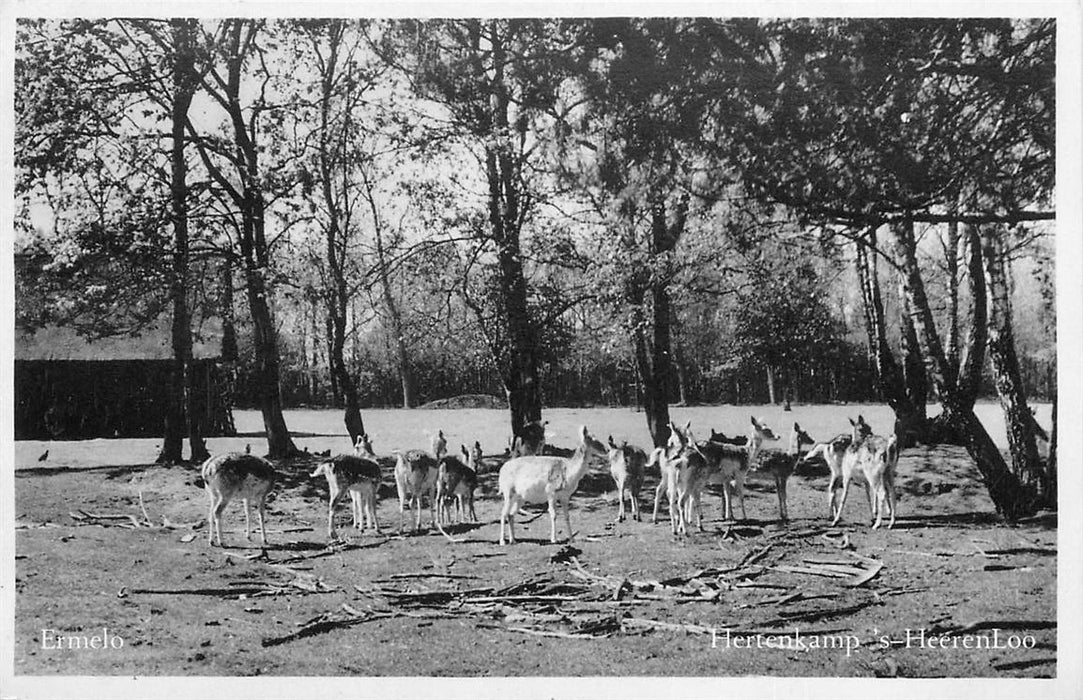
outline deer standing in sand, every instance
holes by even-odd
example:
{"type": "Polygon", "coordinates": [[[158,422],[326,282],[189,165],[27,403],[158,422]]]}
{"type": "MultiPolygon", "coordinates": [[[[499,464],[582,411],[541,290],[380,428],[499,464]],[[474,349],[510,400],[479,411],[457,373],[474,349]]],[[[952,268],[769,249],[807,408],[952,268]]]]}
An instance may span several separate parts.
{"type": "Polygon", "coordinates": [[[763,453],[759,465],[759,470],[769,472],[774,478],[779,504],[780,519],[784,521],[788,520],[787,499],[787,483],[797,464],[801,461],[803,454],[802,448],[814,445],[815,441],[795,422],[792,430],[787,453],[774,452],[763,453]]]}
{"type": "Polygon", "coordinates": [[[505,524],[508,531],[508,542],[514,543],[514,517],[523,503],[548,503],[551,525],[550,541],[556,544],[556,512],[558,503],[563,507],[569,543],[574,537],[570,522],[569,505],[570,499],[592,460],[606,457],[607,452],[603,444],[589,435],[584,425],[579,431],[580,443],[570,458],[532,455],[513,458],[501,467],[498,480],[499,490],[504,499],[500,522],[500,544],[505,545],[505,524]]]}
{"type": "Polygon", "coordinates": [[[265,529],[265,502],[268,494],[274,486],[279,476],[270,462],[255,455],[240,453],[229,453],[211,457],[203,463],[201,473],[210,503],[208,519],[208,544],[213,546],[213,539],[216,535],[218,546],[222,546],[221,529],[221,515],[230,501],[236,498],[243,499],[245,514],[245,540],[251,540],[249,501],[256,501],[262,544],[267,545],[265,529]]]}
{"type": "Polygon", "coordinates": [[[634,519],[640,521],[639,493],[642,487],[644,472],[648,459],[647,454],[643,450],[629,445],[625,442],[618,446],[610,435],[608,441],[609,448],[608,453],[610,468],[610,473],[616,485],[619,506],[618,511],[617,522],[623,522],[625,518],[625,492],[628,492],[634,519]]]}
{"type": "Polygon", "coordinates": [[[404,453],[396,452],[395,479],[400,505],[400,519],[399,532],[402,533],[407,502],[415,512],[415,532],[420,530],[422,499],[429,498],[431,522],[435,527],[436,521],[435,509],[436,503],[435,492],[438,473],[438,463],[432,456],[420,450],[409,450],[404,453]]]}
{"type": "Polygon", "coordinates": [[[328,515],[328,538],[335,539],[334,512],[337,504],[346,493],[350,496],[354,528],[361,531],[366,524],[379,534],[379,526],[376,514],[376,497],[381,478],[380,466],[372,460],[356,455],[338,455],[320,463],[310,475],[313,479],[323,475],[327,481],[329,492],[328,515]]]}
{"type": "Polygon", "coordinates": [[[841,463],[842,483],[842,493],[831,525],[837,525],[842,513],[851,480],[855,474],[861,473],[866,480],[874,522],[871,528],[876,529],[881,526],[885,510],[889,516],[888,529],[894,526],[896,497],[894,485],[895,472],[898,458],[898,447],[896,434],[885,438],[871,433],[861,416],[857,422],[852,421],[852,442],[846,449],[841,463]]]}
{"type": "Polygon", "coordinates": [[[477,484],[476,461],[475,453],[468,451],[465,445],[461,445],[461,454],[465,457],[465,462],[454,456],[445,456],[439,461],[436,487],[437,515],[441,522],[451,522],[450,502],[454,499],[458,521],[463,522],[467,511],[473,522],[477,522],[477,516],[474,507],[474,494],[477,484]]]}

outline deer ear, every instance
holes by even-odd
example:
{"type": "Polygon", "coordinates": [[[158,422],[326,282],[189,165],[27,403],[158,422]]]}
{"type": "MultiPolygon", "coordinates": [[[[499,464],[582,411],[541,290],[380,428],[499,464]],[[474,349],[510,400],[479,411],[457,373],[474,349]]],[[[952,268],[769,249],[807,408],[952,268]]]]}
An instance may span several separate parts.
{"type": "Polygon", "coordinates": [[[794,430],[797,432],[801,432],[801,429],[798,423],[796,421],[794,424],[794,430]]]}
{"type": "Polygon", "coordinates": [[[691,424],[691,420],[687,421],[684,427],[684,431],[685,433],[690,432],[691,424]]]}
{"type": "Polygon", "coordinates": [[[616,449],[616,445],[614,440],[613,439],[612,435],[609,435],[607,441],[610,446],[615,449],[616,449]]]}
{"type": "MultiPolygon", "coordinates": [[[[852,426],[856,426],[857,424],[853,419],[848,417],[848,420],[852,426]]],[[[860,419],[860,416],[859,417],[860,419]]]]}
{"type": "Polygon", "coordinates": [[[461,451],[464,455],[465,456],[469,457],[469,453],[465,445],[461,445],[461,451]]]}
{"type": "Polygon", "coordinates": [[[586,426],[584,425],[580,427],[580,432],[581,438],[585,441],[589,436],[589,434],[586,426]]]}

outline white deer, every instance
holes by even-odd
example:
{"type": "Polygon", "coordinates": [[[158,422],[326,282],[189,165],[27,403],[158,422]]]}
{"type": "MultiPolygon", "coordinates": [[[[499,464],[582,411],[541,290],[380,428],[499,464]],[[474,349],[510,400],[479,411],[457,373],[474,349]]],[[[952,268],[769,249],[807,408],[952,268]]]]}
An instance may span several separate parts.
{"type": "Polygon", "coordinates": [[[241,453],[230,453],[211,457],[202,466],[201,473],[210,503],[208,519],[208,544],[213,546],[213,539],[216,535],[218,546],[222,546],[221,531],[221,516],[225,508],[233,498],[242,498],[245,510],[245,535],[247,540],[251,540],[249,501],[256,501],[262,544],[267,545],[265,529],[265,500],[279,477],[270,461],[254,455],[241,453]]]}
{"type": "Polygon", "coordinates": [[[571,497],[592,460],[605,457],[607,453],[604,445],[589,435],[584,425],[580,430],[581,442],[570,458],[547,456],[527,456],[512,458],[501,467],[498,480],[499,490],[504,499],[500,523],[500,544],[505,545],[505,523],[508,531],[508,542],[514,543],[514,517],[523,503],[548,503],[551,525],[551,542],[556,544],[556,506],[559,501],[564,512],[569,542],[573,541],[574,535],[571,527],[569,509],[571,497]]]}

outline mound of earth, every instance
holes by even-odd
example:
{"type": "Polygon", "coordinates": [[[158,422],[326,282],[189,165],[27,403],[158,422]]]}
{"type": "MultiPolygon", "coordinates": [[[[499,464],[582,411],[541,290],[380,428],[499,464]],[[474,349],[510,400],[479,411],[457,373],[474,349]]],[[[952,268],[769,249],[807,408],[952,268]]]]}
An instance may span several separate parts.
{"type": "Polygon", "coordinates": [[[421,409],[469,409],[473,408],[494,409],[507,409],[507,403],[505,399],[487,394],[465,394],[448,398],[435,400],[422,405],[421,409]]]}

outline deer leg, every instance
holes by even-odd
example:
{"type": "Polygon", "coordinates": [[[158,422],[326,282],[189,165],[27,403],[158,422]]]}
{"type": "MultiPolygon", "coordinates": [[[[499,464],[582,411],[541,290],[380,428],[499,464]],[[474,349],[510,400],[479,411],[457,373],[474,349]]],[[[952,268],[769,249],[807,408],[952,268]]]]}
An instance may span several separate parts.
{"type": "Polygon", "coordinates": [[[436,514],[435,509],[436,505],[435,490],[429,492],[430,506],[430,518],[431,520],[430,527],[435,528],[436,524],[436,514]]]}
{"type": "Polygon", "coordinates": [[[572,543],[574,540],[574,532],[573,532],[570,520],[570,493],[566,498],[562,499],[561,502],[564,514],[566,527],[568,532],[568,544],[572,543]]]}
{"type": "Polygon", "coordinates": [[[370,520],[369,522],[376,534],[380,534],[380,528],[376,512],[376,486],[373,485],[372,489],[368,495],[367,504],[370,520]]]}
{"type": "Polygon", "coordinates": [[[557,542],[556,533],[556,500],[555,495],[550,495],[548,502],[548,508],[551,524],[551,536],[550,541],[555,544],[557,542]]]}
{"type": "Polygon", "coordinates": [[[500,532],[499,545],[506,545],[505,536],[505,526],[508,525],[509,538],[510,542],[514,542],[514,537],[513,522],[510,513],[511,499],[510,495],[505,495],[500,518],[500,532]]]}
{"type": "Polygon", "coordinates": [[[652,518],[652,523],[656,523],[659,509],[662,492],[666,487],[665,477],[663,474],[663,480],[657,485],[655,493],[654,506],[652,518]]]}
{"type": "Polygon", "coordinates": [[[745,473],[739,469],[735,482],[738,499],[742,513],[742,521],[748,520],[745,507],[744,492],[744,487],[745,473]]]}
{"type": "Polygon", "coordinates": [[[332,493],[329,498],[328,511],[328,539],[334,539],[334,510],[340,495],[339,493],[332,493]]]}
{"type": "Polygon", "coordinates": [[[878,529],[882,523],[882,512],[881,505],[885,497],[882,492],[882,489],[879,485],[874,488],[872,498],[873,498],[874,518],[872,525],[872,529],[878,529]]]}
{"type": "Polygon", "coordinates": [[[874,501],[874,493],[873,486],[870,479],[866,473],[865,482],[865,488],[870,511],[870,519],[875,519],[877,512],[877,507],[874,501]]]}
{"type": "Polygon", "coordinates": [[[261,543],[265,546],[267,545],[267,541],[265,529],[265,494],[258,503],[257,512],[259,522],[261,539],[261,543]]]}
{"type": "Polygon", "coordinates": [[[358,531],[362,530],[361,525],[363,521],[361,512],[360,495],[351,489],[350,494],[351,513],[353,522],[353,528],[358,531]]]}
{"type": "Polygon", "coordinates": [[[679,506],[680,498],[679,493],[675,494],[671,493],[671,496],[669,500],[669,508],[672,534],[677,535],[680,529],[680,504],[679,506]]]}
{"type": "Polygon", "coordinates": [[[788,521],[788,477],[783,475],[781,485],[783,516],[784,520],[788,521]]]}
{"type": "Polygon", "coordinates": [[[245,518],[245,537],[247,541],[251,541],[250,527],[250,523],[249,500],[246,498],[241,500],[244,506],[245,518]]]}
{"type": "Polygon", "coordinates": [[[885,477],[886,496],[889,514],[888,530],[892,528],[895,522],[896,500],[896,494],[893,481],[894,481],[893,475],[885,477]]]}
{"type": "MultiPolygon", "coordinates": [[[[208,490],[209,503],[208,522],[208,545],[213,547],[213,539],[216,528],[216,498],[214,493],[208,490]]],[[[220,532],[219,535],[219,546],[220,544],[220,532]]]]}
{"type": "Polygon", "coordinates": [[[841,517],[846,499],[848,494],[848,490],[850,482],[850,478],[844,474],[841,495],[839,501],[837,510],[832,521],[832,526],[836,526],[841,517]]]}
{"type": "Polygon", "coordinates": [[[836,505],[836,500],[837,490],[839,487],[839,483],[841,476],[838,472],[832,469],[827,489],[829,508],[829,517],[834,518],[837,512],[836,505]]]}

